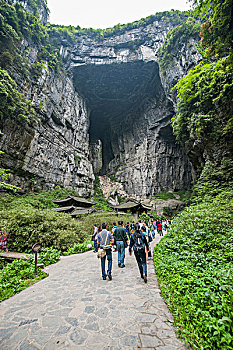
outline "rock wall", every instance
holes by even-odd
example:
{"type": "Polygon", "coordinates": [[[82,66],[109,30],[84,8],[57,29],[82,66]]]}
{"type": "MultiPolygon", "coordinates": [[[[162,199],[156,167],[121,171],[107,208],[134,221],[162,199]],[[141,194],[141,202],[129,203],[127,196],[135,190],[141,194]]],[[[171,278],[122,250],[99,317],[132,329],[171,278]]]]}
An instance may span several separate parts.
{"type": "MultiPolygon", "coordinates": [[[[155,21],[147,26],[127,31],[123,34],[102,38],[79,37],[79,41],[71,48],[65,41],[61,46],[61,52],[64,58],[67,71],[73,76],[74,85],[81,95],[85,97],[90,112],[91,126],[89,131],[92,142],[92,152],[99,154],[99,149],[93,145],[97,145],[100,140],[103,147],[103,166],[100,174],[114,175],[117,180],[123,183],[126,190],[129,194],[144,197],[153,195],[161,191],[173,191],[190,188],[195,174],[189,161],[181,147],[177,144],[171,128],[171,119],[175,112],[176,99],[171,96],[170,90],[181,77],[201,58],[195,47],[196,41],[191,38],[183,43],[182,49],[178,53],[174,47],[174,61],[162,78],[159,67],[158,52],[164,41],[168,32],[175,25],[162,20],[160,22],[155,21]]],[[[98,173],[96,164],[93,169],[98,173]]]]}
{"type": "MultiPolygon", "coordinates": [[[[25,82],[18,76],[18,83],[36,108],[37,117],[33,127],[17,124],[12,121],[0,125],[4,135],[0,142],[0,147],[5,153],[3,167],[11,169],[11,182],[25,189],[42,188],[50,188],[57,184],[61,184],[68,188],[73,188],[82,196],[90,196],[93,192],[94,174],[113,175],[119,182],[123,183],[126,191],[130,194],[143,197],[150,196],[161,191],[172,191],[190,188],[193,176],[191,165],[180,146],[176,144],[170,124],[175,108],[175,102],[170,95],[170,88],[179,77],[186,73],[189,65],[174,66],[165,77],[161,78],[158,59],[158,51],[165,39],[167,34],[177,23],[167,18],[163,18],[133,29],[125,29],[124,33],[116,33],[102,38],[95,33],[77,33],[72,41],[61,36],[58,43],[65,70],[59,74],[45,66],[37,82],[25,82]]],[[[32,64],[38,60],[38,49],[24,39],[21,44],[22,50],[26,51],[28,61],[32,64]]],[[[44,24],[47,18],[42,5],[40,16],[44,24]]],[[[184,43],[184,55],[189,44],[184,43]]],[[[30,8],[25,0],[25,8],[30,8]]],[[[192,55],[193,62],[198,59],[192,55]]]]}

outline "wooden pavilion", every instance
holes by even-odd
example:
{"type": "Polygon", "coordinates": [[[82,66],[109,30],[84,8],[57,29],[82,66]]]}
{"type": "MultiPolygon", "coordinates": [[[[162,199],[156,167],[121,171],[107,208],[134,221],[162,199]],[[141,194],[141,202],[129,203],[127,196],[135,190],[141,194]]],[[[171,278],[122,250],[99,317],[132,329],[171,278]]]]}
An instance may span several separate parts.
{"type": "Polygon", "coordinates": [[[134,199],[129,199],[125,201],[125,202],[113,207],[114,209],[117,213],[122,212],[127,213],[125,212],[130,212],[136,217],[137,217],[143,213],[148,213],[148,211],[152,210],[152,207],[149,206],[138,201],[134,199]]]}
{"type": "Polygon", "coordinates": [[[60,200],[53,200],[52,199],[53,203],[60,205],[56,208],[53,208],[54,211],[61,212],[65,212],[70,213],[71,216],[75,217],[76,215],[83,214],[88,214],[92,212],[93,212],[93,205],[97,203],[96,202],[92,202],[82,198],[69,195],[65,198],[60,200]]]}

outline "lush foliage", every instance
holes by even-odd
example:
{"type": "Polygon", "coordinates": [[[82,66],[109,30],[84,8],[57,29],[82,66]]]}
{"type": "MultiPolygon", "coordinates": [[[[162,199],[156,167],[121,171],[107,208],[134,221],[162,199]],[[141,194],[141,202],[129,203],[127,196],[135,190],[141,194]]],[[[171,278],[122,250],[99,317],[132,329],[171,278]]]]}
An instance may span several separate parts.
{"type": "Polygon", "coordinates": [[[191,345],[193,349],[204,350],[220,349],[225,350],[232,349],[233,339],[233,262],[233,194],[232,190],[219,195],[214,199],[186,208],[176,220],[176,224],[156,248],[154,256],[156,273],[159,278],[162,293],[174,316],[180,332],[191,345]]]}
{"type": "MultiPolygon", "coordinates": [[[[6,182],[1,180],[7,180],[8,175],[8,171],[6,169],[0,168],[0,189],[4,189],[14,191],[18,190],[19,188],[13,185],[5,183],[6,182]]],[[[0,150],[0,158],[3,153],[4,155],[4,152],[0,150]]],[[[0,131],[0,137],[2,134],[1,129],[0,131]]]]}
{"type": "Polygon", "coordinates": [[[202,45],[205,50],[207,56],[217,55],[224,56],[230,53],[232,54],[233,44],[233,36],[232,13],[232,0],[189,0],[196,6],[195,13],[199,14],[203,21],[205,18],[206,22],[203,24],[202,33],[202,45]]]}
{"type": "Polygon", "coordinates": [[[143,214],[140,214],[138,219],[142,221],[146,221],[147,224],[150,219],[150,216],[145,213],[141,213],[143,214]]]}
{"type": "MultiPolygon", "coordinates": [[[[63,199],[69,195],[77,196],[77,193],[74,191],[68,190],[57,185],[53,190],[45,191],[41,191],[37,193],[28,193],[23,195],[19,194],[13,194],[15,195],[3,193],[0,196],[0,210],[5,209],[5,210],[14,209],[23,206],[24,208],[27,207],[29,208],[32,207],[35,209],[52,209],[58,206],[52,202],[53,198],[55,200],[63,199]]],[[[31,179],[32,181],[35,179],[31,179]]]]}
{"type": "Polygon", "coordinates": [[[59,261],[60,259],[60,251],[57,250],[52,247],[46,247],[48,248],[43,247],[42,248],[38,254],[38,264],[42,264],[41,263],[45,266],[47,266],[55,263],[59,261]]]}
{"type": "Polygon", "coordinates": [[[28,260],[16,260],[11,263],[9,263],[1,270],[0,277],[0,300],[4,300],[28,287],[33,284],[37,281],[48,276],[40,269],[38,269],[38,273],[35,278],[34,272],[35,266],[34,268],[33,257],[28,260]]]}
{"type": "Polygon", "coordinates": [[[96,209],[101,209],[107,211],[112,211],[112,208],[110,207],[103,194],[103,192],[100,187],[100,181],[98,176],[95,177],[94,186],[94,195],[93,200],[98,203],[95,206],[96,209]]]}
{"type": "Polygon", "coordinates": [[[0,213],[0,226],[5,228],[11,232],[9,243],[9,249],[24,252],[29,252],[33,244],[39,241],[43,246],[48,247],[52,246],[57,249],[63,251],[67,249],[75,243],[84,241],[86,233],[82,231],[77,220],[71,218],[69,214],[59,213],[49,210],[45,210],[35,209],[30,206],[18,206],[18,208],[7,210],[2,210],[0,213]]]}
{"type": "MultiPolygon", "coordinates": [[[[163,75],[165,74],[167,69],[174,64],[174,49],[178,54],[183,48],[184,42],[188,42],[189,39],[196,40],[200,39],[200,34],[201,26],[194,18],[190,17],[188,19],[173,29],[169,31],[162,46],[161,47],[158,52],[158,58],[160,67],[163,75]]],[[[177,55],[176,59],[180,58],[177,55]]]]}
{"type": "Polygon", "coordinates": [[[46,27],[44,27],[36,16],[38,16],[38,6],[42,2],[39,0],[29,0],[29,6],[34,12],[35,16],[29,12],[18,2],[13,5],[4,0],[0,0],[0,65],[4,68],[10,69],[12,71],[23,73],[25,79],[29,79],[31,73],[31,68],[35,68],[27,61],[28,51],[23,52],[19,49],[22,38],[27,39],[31,45],[37,48],[38,52],[38,56],[37,60],[40,65],[45,61],[46,61],[51,69],[59,70],[62,65],[58,48],[55,48],[50,42],[46,27]]]}
{"type": "Polygon", "coordinates": [[[82,243],[76,243],[66,251],[62,254],[65,256],[73,254],[77,254],[85,252],[91,249],[87,247],[90,243],[93,248],[93,241],[86,241],[82,243]]]}
{"type": "MultiPolygon", "coordinates": [[[[34,254],[29,254],[27,260],[19,259],[21,260],[15,260],[11,263],[3,265],[0,271],[0,301],[4,300],[28,287],[38,281],[48,276],[39,267],[37,270],[37,274],[35,277],[34,270],[35,272],[34,254]]],[[[42,263],[47,266],[56,262],[60,260],[60,252],[52,248],[43,248],[38,255],[38,264],[42,263]]]]}
{"type": "Polygon", "coordinates": [[[24,95],[17,90],[17,85],[13,79],[9,75],[5,70],[0,70],[0,121],[7,117],[8,118],[16,118],[20,121],[23,121],[29,123],[35,116],[35,112],[30,101],[26,99],[24,95]]]}
{"type": "Polygon", "coordinates": [[[204,199],[207,200],[211,200],[212,198],[220,193],[224,193],[227,192],[233,188],[233,165],[232,160],[226,157],[223,157],[219,165],[217,165],[213,162],[209,161],[206,162],[204,167],[197,181],[194,186],[191,200],[193,203],[200,202],[204,199]]]}
{"type": "Polygon", "coordinates": [[[54,190],[24,195],[1,194],[0,201],[0,228],[11,231],[9,243],[9,249],[24,252],[30,252],[33,244],[38,241],[45,247],[53,247],[63,252],[72,247],[78,243],[82,243],[85,239],[90,238],[93,233],[93,224],[101,225],[103,222],[107,222],[111,231],[113,221],[116,222],[121,219],[125,222],[134,220],[130,214],[123,215],[123,218],[113,213],[109,213],[99,212],[88,215],[81,215],[76,219],[72,219],[69,214],[55,212],[49,209],[56,207],[51,199],[61,199],[65,197],[69,194],[75,195],[76,192],[68,191],[57,186],[54,190]]]}
{"type": "Polygon", "coordinates": [[[171,192],[161,192],[153,196],[155,199],[161,199],[165,200],[172,199],[176,199],[175,195],[171,192]]]}
{"type": "Polygon", "coordinates": [[[160,12],[134,22],[121,25],[122,24],[118,24],[111,28],[103,29],[83,28],[70,26],[56,25],[47,23],[48,32],[51,38],[58,41],[61,37],[72,42],[78,40],[80,36],[86,35],[90,36],[91,35],[98,39],[103,39],[112,35],[117,35],[124,34],[128,30],[138,28],[142,28],[156,21],[161,21],[175,25],[179,24],[188,17],[188,12],[183,12],[177,10],[173,10],[169,11],[160,12]]]}
{"type": "MultiPolygon", "coordinates": [[[[47,5],[47,0],[27,0],[27,6],[33,14],[34,16],[39,17],[39,7],[40,9],[43,5],[47,11],[49,11],[47,5]]],[[[25,3],[25,0],[18,0],[18,2],[22,2],[25,3]]],[[[10,1],[8,0],[8,2],[12,3],[12,1],[10,0],[10,1]]]]}
{"type": "Polygon", "coordinates": [[[202,36],[201,43],[204,58],[202,62],[188,73],[187,76],[180,80],[176,86],[178,94],[178,106],[176,115],[173,119],[172,123],[174,132],[179,140],[182,144],[199,174],[204,169],[205,176],[209,167],[205,162],[206,157],[214,167],[214,174],[217,174],[224,169],[228,169],[232,177],[232,167],[225,165],[232,162],[233,146],[232,138],[233,128],[232,108],[233,94],[233,67],[232,44],[233,33],[232,18],[232,1],[225,0],[223,1],[217,0],[213,1],[207,0],[196,0],[191,1],[198,6],[198,10],[205,14],[208,19],[203,25],[201,35],[202,36]]]}
{"type": "Polygon", "coordinates": [[[232,111],[230,106],[233,98],[233,70],[231,65],[229,65],[229,56],[215,62],[206,64],[201,63],[189,72],[186,77],[179,81],[176,86],[178,93],[179,102],[176,116],[173,120],[173,129],[178,139],[184,144],[195,140],[205,144],[210,139],[217,140],[220,144],[225,143],[231,135],[233,130],[232,111]],[[225,113],[217,118],[218,111],[222,109],[225,113]]]}
{"type": "MultiPolygon", "coordinates": [[[[0,262],[0,301],[8,298],[28,287],[38,281],[48,276],[42,271],[40,267],[37,270],[37,276],[34,275],[35,266],[34,253],[27,256],[28,260],[16,260],[11,263],[7,263],[2,259],[0,262]]],[[[46,266],[56,263],[60,260],[60,251],[51,247],[47,248],[42,248],[38,255],[38,259],[37,263],[46,266]]],[[[86,246],[90,243],[92,247],[94,243],[90,241],[86,241],[82,243],[76,243],[62,254],[65,255],[78,254],[91,250],[86,246]]]]}
{"type": "Polygon", "coordinates": [[[117,222],[121,220],[125,223],[130,222],[134,220],[133,216],[130,214],[124,214],[118,215],[114,213],[102,212],[95,212],[97,213],[93,213],[86,216],[82,215],[78,220],[81,230],[85,232],[90,238],[94,231],[93,226],[95,224],[98,226],[105,222],[107,223],[107,228],[110,232],[111,231],[113,226],[113,222],[119,223],[117,222]]]}

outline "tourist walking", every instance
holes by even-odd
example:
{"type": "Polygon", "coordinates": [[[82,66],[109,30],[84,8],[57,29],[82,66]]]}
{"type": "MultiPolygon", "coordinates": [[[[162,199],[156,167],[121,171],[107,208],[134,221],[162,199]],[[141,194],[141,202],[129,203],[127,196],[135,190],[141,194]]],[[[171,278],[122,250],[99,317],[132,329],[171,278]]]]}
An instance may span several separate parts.
{"type": "Polygon", "coordinates": [[[112,280],[112,250],[110,245],[114,242],[112,234],[108,231],[107,230],[107,225],[106,223],[102,223],[102,231],[98,233],[97,238],[97,242],[100,246],[100,248],[105,250],[106,253],[107,254],[102,257],[101,256],[101,261],[102,277],[104,281],[108,275],[109,280],[112,280]],[[107,275],[105,271],[105,266],[106,258],[107,256],[108,264],[107,275]],[[106,249],[103,249],[107,246],[110,246],[106,249]]]}
{"type": "Polygon", "coordinates": [[[157,226],[158,234],[161,236],[163,236],[162,225],[160,221],[158,224],[157,222],[157,226]]]}
{"type": "Polygon", "coordinates": [[[118,221],[118,227],[115,229],[114,234],[114,240],[115,240],[118,253],[118,266],[122,268],[126,267],[125,266],[124,262],[125,256],[125,249],[128,245],[129,243],[128,238],[126,233],[126,229],[123,226],[123,221],[118,221]]]}
{"type": "Polygon", "coordinates": [[[97,244],[97,240],[98,228],[96,224],[94,224],[93,227],[94,227],[94,231],[92,237],[92,241],[94,241],[94,251],[92,252],[96,253],[98,251],[97,244]]]}
{"type": "Polygon", "coordinates": [[[132,252],[132,247],[134,252],[134,253],[138,266],[140,274],[142,279],[144,279],[144,282],[147,283],[147,273],[146,256],[146,252],[148,252],[149,248],[147,240],[143,232],[141,232],[138,228],[131,236],[129,248],[129,252],[130,256],[132,252]]]}
{"type": "Polygon", "coordinates": [[[154,240],[155,234],[155,225],[153,221],[152,222],[150,226],[151,233],[154,240]]]}
{"type": "MultiPolygon", "coordinates": [[[[113,222],[113,226],[112,231],[113,238],[114,238],[114,234],[116,227],[117,229],[116,222],[113,222]]],[[[116,246],[116,245],[114,242],[113,248],[113,252],[116,252],[117,251],[116,246]]]]}

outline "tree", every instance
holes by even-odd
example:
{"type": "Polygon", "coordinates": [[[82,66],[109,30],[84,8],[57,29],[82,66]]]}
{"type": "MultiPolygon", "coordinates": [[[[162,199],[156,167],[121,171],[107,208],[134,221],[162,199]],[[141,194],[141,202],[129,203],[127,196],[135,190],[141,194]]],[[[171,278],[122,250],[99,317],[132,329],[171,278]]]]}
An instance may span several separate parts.
{"type": "Polygon", "coordinates": [[[199,15],[202,20],[206,20],[203,25],[201,34],[202,36],[202,46],[206,49],[207,57],[215,55],[218,56],[225,56],[233,53],[233,7],[232,0],[189,0],[194,5],[196,14],[199,15]]]}
{"type": "MultiPolygon", "coordinates": [[[[8,175],[7,173],[8,171],[9,170],[0,168],[0,183],[0,189],[5,189],[10,190],[15,192],[17,190],[21,188],[18,187],[10,184],[4,183],[6,182],[2,181],[1,180],[7,180],[8,175]]],[[[0,155],[4,154],[4,152],[0,150],[0,155]]],[[[3,134],[0,129],[0,135],[2,135],[3,134]]]]}

